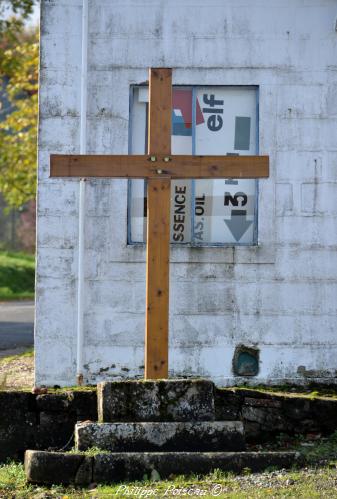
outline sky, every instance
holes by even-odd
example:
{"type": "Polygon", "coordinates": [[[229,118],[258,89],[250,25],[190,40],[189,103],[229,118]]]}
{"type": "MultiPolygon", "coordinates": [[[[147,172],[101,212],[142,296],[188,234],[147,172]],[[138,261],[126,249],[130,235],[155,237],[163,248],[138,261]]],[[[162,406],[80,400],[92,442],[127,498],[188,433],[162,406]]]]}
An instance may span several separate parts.
{"type": "Polygon", "coordinates": [[[29,26],[33,26],[38,24],[39,22],[40,6],[39,4],[34,7],[34,11],[27,22],[28,27],[29,26]]]}
{"type": "MultiPolygon", "coordinates": [[[[34,26],[38,24],[39,24],[40,8],[39,0],[37,0],[37,5],[34,6],[34,9],[32,15],[28,18],[26,22],[27,26],[34,26]]],[[[8,5],[9,4],[5,4],[4,8],[5,9],[1,11],[1,15],[2,13],[5,19],[12,15],[12,11],[8,5]]],[[[0,4],[1,2],[1,0],[0,0],[0,4]]],[[[3,8],[3,7],[4,6],[0,7],[3,8]]]]}

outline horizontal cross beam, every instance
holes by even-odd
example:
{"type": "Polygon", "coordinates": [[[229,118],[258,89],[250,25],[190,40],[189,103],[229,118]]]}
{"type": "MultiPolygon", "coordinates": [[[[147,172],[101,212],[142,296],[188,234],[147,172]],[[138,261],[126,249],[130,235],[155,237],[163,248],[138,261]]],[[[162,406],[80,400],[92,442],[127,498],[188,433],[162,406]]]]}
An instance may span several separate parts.
{"type": "Polygon", "coordinates": [[[265,178],[269,176],[269,156],[202,156],[180,155],[165,155],[161,154],[151,155],[59,155],[53,154],[51,158],[51,164],[50,177],[102,177],[125,178],[163,178],[182,179],[253,178],[265,178]]]}

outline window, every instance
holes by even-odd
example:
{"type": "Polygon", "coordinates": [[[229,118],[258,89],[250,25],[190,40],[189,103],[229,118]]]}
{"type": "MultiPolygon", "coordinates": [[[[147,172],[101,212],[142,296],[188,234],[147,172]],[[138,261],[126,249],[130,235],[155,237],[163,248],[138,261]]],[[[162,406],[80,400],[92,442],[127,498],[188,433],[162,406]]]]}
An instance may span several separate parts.
{"type": "MultiPolygon", "coordinates": [[[[240,87],[199,86],[195,87],[173,87],[172,134],[172,154],[221,155],[258,155],[257,98],[257,89],[253,87],[240,87]]],[[[220,180],[184,180],[172,181],[171,194],[171,242],[176,244],[203,245],[252,245],[257,243],[257,180],[220,180]]],[[[130,111],[130,154],[144,154],[147,149],[147,126],[148,88],[143,86],[131,88],[130,111]]],[[[128,244],[144,243],[146,238],[146,189],[145,180],[129,180],[128,231],[128,244]]]]}

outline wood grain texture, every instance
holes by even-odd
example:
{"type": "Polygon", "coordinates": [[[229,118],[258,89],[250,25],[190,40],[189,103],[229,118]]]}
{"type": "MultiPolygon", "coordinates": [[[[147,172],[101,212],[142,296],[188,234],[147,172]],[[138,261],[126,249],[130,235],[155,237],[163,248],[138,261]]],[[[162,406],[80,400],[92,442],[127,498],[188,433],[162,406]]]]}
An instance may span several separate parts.
{"type": "Polygon", "coordinates": [[[169,227],[170,221],[170,179],[149,179],[147,187],[147,238],[146,293],[145,358],[145,379],[159,379],[168,377],[168,335],[169,313],[169,267],[170,233],[169,227]]]}
{"type": "MultiPolygon", "coordinates": [[[[160,178],[156,172],[157,178],[148,178],[147,189],[147,243],[146,278],[146,315],[145,338],[145,379],[159,379],[168,377],[168,346],[169,304],[169,263],[170,241],[170,178],[160,178]]],[[[172,69],[150,69],[149,80],[148,153],[152,155],[158,153],[162,155],[169,155],[171,151],[172,75],[172,69]]],[[[151,161],[146,161],[150,172],[157,170],[151,161]]]]}
{"type": "Polygon", "coordinates": [[[170,154],[171,150],[172,103],[172,69],[168,68],[151,68],[149,71],[149,101],[148,124],[148,154],[154,154],[158,153],[163,154],[170,154]]]}
{"type": "Polygon", "coordinates": [[[159,178],[163,177],[175,179],[246,178],[265,178],[269,176],[269,156],[206,156],[174,155],[166,154],[155,154],[156,161],[152,162],[149,155],[135,155],[131,156],[121,155],[51,155],[51,177],[104,177],[127,178],[159,178]],[[170,161],[164,162],[164,157],[169,157],[170,161]],[[158,175],[157,170],[163,171],[158,175]]]}

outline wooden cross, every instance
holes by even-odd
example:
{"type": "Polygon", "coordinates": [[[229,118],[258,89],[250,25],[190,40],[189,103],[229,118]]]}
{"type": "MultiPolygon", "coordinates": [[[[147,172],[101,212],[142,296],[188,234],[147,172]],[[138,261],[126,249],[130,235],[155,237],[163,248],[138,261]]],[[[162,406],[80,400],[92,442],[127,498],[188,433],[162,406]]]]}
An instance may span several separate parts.
{"type": "Polygon", "coordinates": [[[148,155],[51,155],[51,177],[95,177],[138,178],[147,179],[147,248],[146,271],[146,315],[145,348],[145,379],[168,378],[169,278],[170,229],[170,189],[171,179],[179,179],[260,178],[269,176],[269,156],[205,156],[171,155],[172,89],[172,70],[168,68],[151,68],[149,76],[148,151],[148,155]]]}

